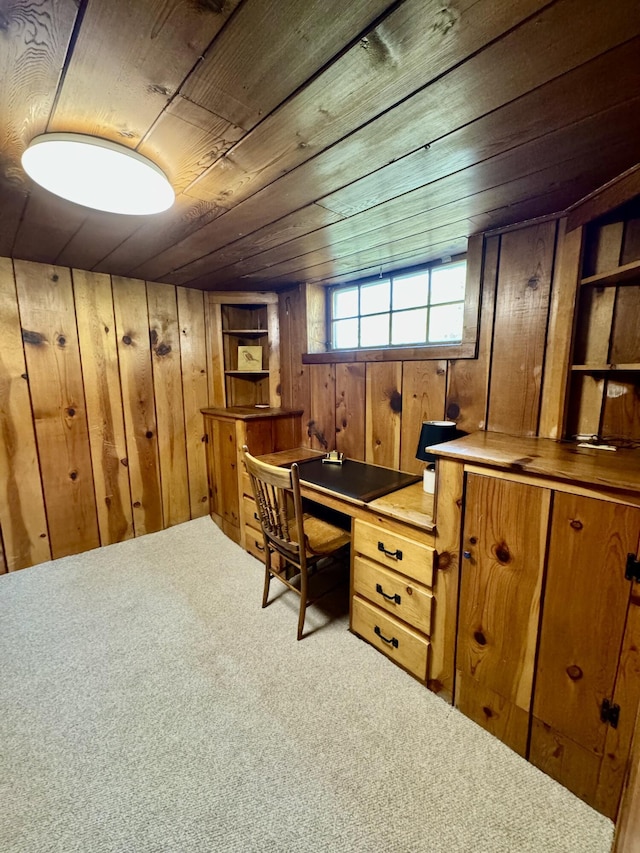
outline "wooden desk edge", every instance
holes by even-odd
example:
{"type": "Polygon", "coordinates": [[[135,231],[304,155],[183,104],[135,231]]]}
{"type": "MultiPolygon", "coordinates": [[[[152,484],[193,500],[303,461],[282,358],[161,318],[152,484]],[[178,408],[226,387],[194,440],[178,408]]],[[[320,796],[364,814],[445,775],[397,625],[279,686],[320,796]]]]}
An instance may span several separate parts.
{"type": "MultiPolygon", "coordinates": [[[[433,496],[425,493],[421,482],[411,484],[368,502],[341,495],[321,487],[301,482],[302,495],[311,499],[320,495],[331,508],[344,511],[353,517],[365,519],[372,513],[409,524],[426,532],[435,533],[436,527],[433,521],[433,496]]],[[[312,458],[325,456],[323,452],[301,447],[262,455],[258,458],[270,464],[282,466],[312,458]]]]}

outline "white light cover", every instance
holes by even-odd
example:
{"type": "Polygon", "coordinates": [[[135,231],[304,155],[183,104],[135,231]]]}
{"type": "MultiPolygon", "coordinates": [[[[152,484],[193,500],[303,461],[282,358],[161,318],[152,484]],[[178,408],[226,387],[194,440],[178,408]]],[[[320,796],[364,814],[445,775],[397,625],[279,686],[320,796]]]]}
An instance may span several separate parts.
{"type": "Polygon", "coordinates": [[[70,201],[98,210],[122,214],[142,215],[162,212],[171,206],[175,198],[174,191],[162,170],[149,160],[131,149],[111,141],[77,133],[49,133],[36,136],[22,156],[22,165],[29,176],[47,190],[70,201]]]}

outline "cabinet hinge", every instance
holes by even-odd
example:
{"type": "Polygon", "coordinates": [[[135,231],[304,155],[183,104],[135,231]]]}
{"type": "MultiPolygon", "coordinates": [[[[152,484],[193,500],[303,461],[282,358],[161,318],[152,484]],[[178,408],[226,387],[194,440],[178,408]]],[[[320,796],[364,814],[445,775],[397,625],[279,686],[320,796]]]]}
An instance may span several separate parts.
{"type": "Polygon", "coordinates": [[[640,582],[640,560],[637,560],[635,554],[629,553],[627,557],[625,575],[625,579],[640,582]]]}
{"type": "Polygon", "coordinates": [[[608,723],[613,729],[617,728],[620,714],[620,706],[616,704],[611,703],[608,699],[604,699],[601,706],[601,721],[604,723],[608,723]]]}

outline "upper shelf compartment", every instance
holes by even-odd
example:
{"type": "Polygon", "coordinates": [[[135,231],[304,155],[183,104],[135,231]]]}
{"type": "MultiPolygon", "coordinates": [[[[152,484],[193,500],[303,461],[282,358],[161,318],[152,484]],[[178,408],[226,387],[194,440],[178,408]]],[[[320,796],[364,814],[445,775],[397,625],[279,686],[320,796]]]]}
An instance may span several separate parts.
{"type": "Polygon", "coordinates": [[[600,273],[583,278],[579,281],[581,286],[592,285],[604,287],[628,284],[637,284],[640,279],[640,261],[633,261],[622,266],[600,273]]]}
{"type": "Polygon", "coordinates": [[[214,370],[214,381],[212,385],[212,402],[216,407],[279,407],[281,402],[279,387],[280,380],[278,318],[278,298],[276,293],[227,293],[213,292],[208,294],[210,335],[214,370]]]}

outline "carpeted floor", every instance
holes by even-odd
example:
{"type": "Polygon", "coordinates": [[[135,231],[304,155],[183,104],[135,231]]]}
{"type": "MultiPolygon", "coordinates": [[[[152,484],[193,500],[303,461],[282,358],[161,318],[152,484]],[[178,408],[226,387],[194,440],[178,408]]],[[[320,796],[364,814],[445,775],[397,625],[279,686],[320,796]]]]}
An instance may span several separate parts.
{"type": "Polygon", "coordinates": [[[348,632],[346,595],[332,601],[333,613],[310,607],[305,640],[295,642],[297,598],[278,585],[274,604],[261,611],[262,572],[260,564],[224,537],[208,517],[142,538],[0,577],[0,850],[7,853],[252,853],[257,850],[290,853],[522,853],[606,853],[610,848],[613,825],[348,632]]]}

